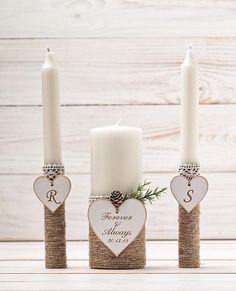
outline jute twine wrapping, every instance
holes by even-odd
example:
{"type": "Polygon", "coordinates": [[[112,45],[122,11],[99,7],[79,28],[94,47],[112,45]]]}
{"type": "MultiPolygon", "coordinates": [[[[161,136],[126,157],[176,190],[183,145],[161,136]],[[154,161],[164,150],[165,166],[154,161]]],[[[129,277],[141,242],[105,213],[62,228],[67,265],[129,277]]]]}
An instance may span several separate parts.
{"type": "Polygon", "coordinates": [[[179,268],[200,268],[200,236],[199,227],[200,209],[199,205],[197,206],[189,213],[179,204],[179,268]]]}
{"type": "Polygon", "coordinates": [[[89,256],[90,268],[103,269],[135,269],[144,268],[146,263],[145,237],[145,226],[136,239],[117,257],[111,252],[96,235],[93,231],[91,227],[89,227],[89,256]]]}
{"type": "Polygon", "coordinates": [[[66,268],[66,250],[65,215],[65,207],[63,203],[53,214],[46,206],[44,206],[45,236],[45,267],[49,269],[53,269],[66,268]]]}

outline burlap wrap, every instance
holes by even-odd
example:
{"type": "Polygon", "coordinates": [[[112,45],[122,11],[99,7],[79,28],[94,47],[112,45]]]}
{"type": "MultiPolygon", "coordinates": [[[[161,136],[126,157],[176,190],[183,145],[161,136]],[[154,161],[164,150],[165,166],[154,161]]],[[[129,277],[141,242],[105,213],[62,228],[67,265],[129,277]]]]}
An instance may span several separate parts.
{"type": "Polygon", "coordinates": [[[45,234],[45,267],[49,269],[66,268],[66,243],[65,220],[65,207],[63,203],[53,214],[45,205],[44,208],[45,234]]]}
{"type": "Polygon", "coordinates": [[[179,268],[200,268],[200,240],[199,227],[200,209],[199,205],[197,206],[189,213],[179,204],[179,268]]]}
{"type": "Polygon", "coordinates": [[[93,231],[91,227],[89,227],[89,258],[90,268],[103,269],[135,269],[144,268],[146,263],[145,237],[145,227],[136,239],[117,257],[111,252],[96,235],[93,231]]]}

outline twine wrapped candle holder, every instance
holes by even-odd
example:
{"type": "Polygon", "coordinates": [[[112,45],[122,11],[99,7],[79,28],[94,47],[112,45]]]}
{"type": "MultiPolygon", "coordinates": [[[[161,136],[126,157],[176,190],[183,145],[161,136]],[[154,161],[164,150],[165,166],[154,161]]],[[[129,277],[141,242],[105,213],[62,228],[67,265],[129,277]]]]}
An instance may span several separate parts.
{"type": "MultiPolygon", "coordinates": [[[[98,237],[95,233],[89,224],[89,262],[90,268],[97,269],[137,269],[144,268],[146,263],[146,253],[145,230],[145,225],[142,229],[138,236],[123,250],[119,256],[115,256],[115,255],[98,237]]],[[[97,200],[91,197],[90,200],[90,205],[97,200]]],[[[101,196],[96,199],[107,199],[107,196],[101,196]]]]}
{"type": "MultiPolygon", "coordinates": [[[[200,226],[199,228],[200,220],[200,205],[197,205],[189,214],[180,204],[179,207],[179,265],[180,268],[200,268],[200,226]]],[[[190,183],[193,178],[200,175],[200,165],[201,164],[197,163],[187,164],[181,164],[179,168],[179,172],[181,176],[186,178],[190,183]]]]}
{"type": "Polygon", "coordinates": [[[67,268],[66,249],[66,234],[65,211],[65,201],[70,192],[71,184],[70,180],[64,175],[64,166],[61,164],[47,164],[43,166],[43,176],[38,177],[34,182],[33,187],[35,193],[37,197],[44,205],[44,218],[45,240],[45,267],[49,269],[67,268]]]}
{"type": "Polygon", "coordinates": [[[67,267],[66,248],[66,241],[65,218],[65,207],[64,202],[53,214],[45,205],[44,208],[45,234],[45,267],[48,269],[54,269],[65,268],[67,267]]]}
{"type": "Polygon", "coordinates": [[[189,214],[180,204],[179,207],[179,268],[200,268],[200,229],[199,225],[200,213],[200,205],[196,206],[189,214]]]}
{"type": "Polygon", "coordinates": [[[111,250],[103,244],[103,243],[96,235],[89,225],[89,260],[90,268],[99,269],[139,269],[144,268],[146,263],[145,240],[145,227],[142,231],[134,241],[117,257],[113,254],[111,250]]]}
{"type": "MultiPolygon", "coordinates": [[[[63,203],[53,214],[45,205],[44,208],[45,244],[45,267],[50,269],[59,268],[67,268],[66,247],[65,212],[65,204],[63,203]]],[[[64,165],[60,164],[51,164],[43,166],[43,172],[45,176],[49,179],[52,184],[55,178],[59,175],[64,175],[65,173],[64,165]]]]}
{"type": "Polygon", "coordinates": [[[205,196],[208,190],[208,184],[207,179],[200,175],[200,164],[196,163],[187,163],[185,164],[181,164],[179,168],[179,176],[174,177],[171,182],[171,189],[172,193],[178,202],[179,204],[179,241],[179,268],[200,268],[200,206],[199,204],[205,196]]]}

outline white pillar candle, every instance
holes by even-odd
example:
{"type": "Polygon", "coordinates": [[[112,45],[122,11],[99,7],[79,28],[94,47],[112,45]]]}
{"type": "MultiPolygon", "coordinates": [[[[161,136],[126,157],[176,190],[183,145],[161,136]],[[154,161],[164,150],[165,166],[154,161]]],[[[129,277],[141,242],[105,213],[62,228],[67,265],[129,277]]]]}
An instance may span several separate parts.
{"type": "Polygon", "coordinates": [[[198,163],[198,141],[199,137],[198,128],[198,106],[199,102],[198,81],[198,65],[194,57],[191,46],[189,46],[186,52],[186,55],[181,67],[181,163],[198,163]]]}
{"type": "Polygon", "coordinates": [[[140,183],[142,183],[142,130],[138,128],[123,126],[117,124],[115,125],[92,129],[90,133],[91,139],[91,193],[94,195],[109,195],[112,191],[117,190],[124,194],[132,190],[135,190],[140,183]]]}
{"type": "Polygon", "coordinates": [[[59,72],[58,67],[55,61],[54,54],[48,49],[46,54],[45,61],[43,65],[41,74],[42,80],[42,92],[43,114],[44,143],[44,164],[62,163],[61,146],[61,141],[60,118],[60,105],[59,82],[59,72]]]}

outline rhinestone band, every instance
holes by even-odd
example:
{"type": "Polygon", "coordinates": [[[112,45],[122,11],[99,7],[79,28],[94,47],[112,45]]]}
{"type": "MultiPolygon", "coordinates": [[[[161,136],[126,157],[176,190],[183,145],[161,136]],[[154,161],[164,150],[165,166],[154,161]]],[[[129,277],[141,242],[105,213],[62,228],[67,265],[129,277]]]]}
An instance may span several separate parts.
{"type": "Polygon", "coordinates": [[[58,175],[64,175],[65,171],[64,169],[64,165],[62,164],[47,164],[42,167],[43,174],[49,178],[52,183],[53,183],[53,181],[56,177],[58,175]]]}
{"type": "Polygon", "coordinates": [[[183,163],[185,164],[180,164],[179,169],[179,174],[184,177],[188,179],[190,181],[196,176],[200,175],[200,164],[198,163],[183,163]]]}
{"type": "Polygon", "coordinates": [[[89,205],[90,205],[95,201],[101,199],[111,200],[110,199],[110,195],[95,195],[91,194],[89,198],[89,205]]]}

